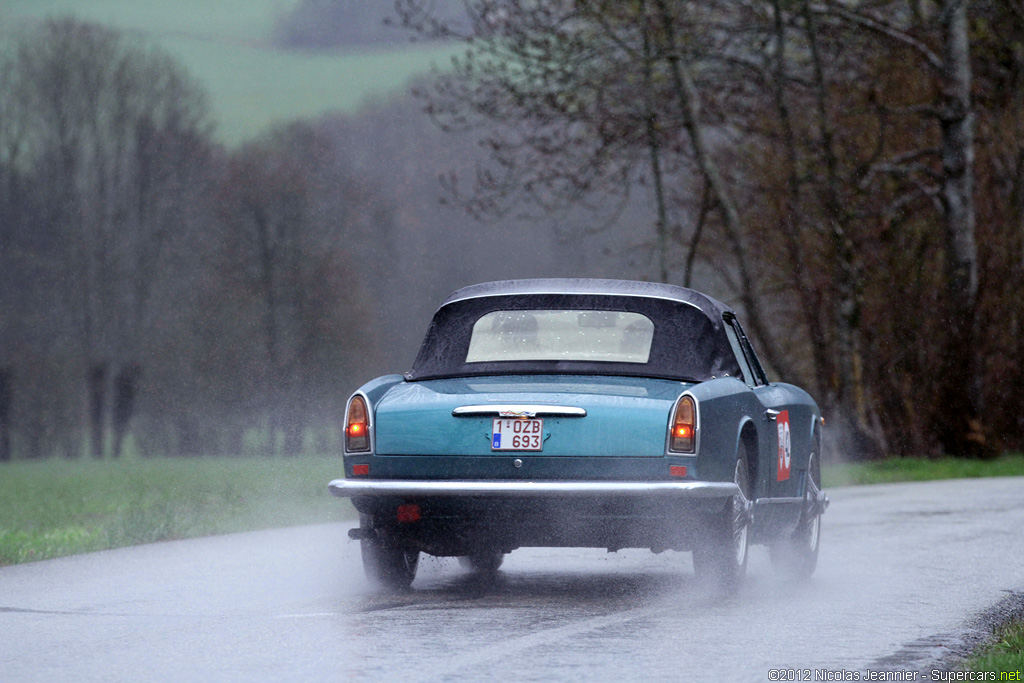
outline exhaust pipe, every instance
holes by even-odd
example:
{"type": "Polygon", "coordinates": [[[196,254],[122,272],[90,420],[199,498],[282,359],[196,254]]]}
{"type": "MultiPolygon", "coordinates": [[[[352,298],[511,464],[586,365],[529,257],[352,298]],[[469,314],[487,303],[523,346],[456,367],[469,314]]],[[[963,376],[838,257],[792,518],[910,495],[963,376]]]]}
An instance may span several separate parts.
{"type": "Polygon", "coordinates": [[[348,535],[351,540],[361,540],[365,539],[368,540],[377,538],[377,535],[374,529],[370,528],[353,528],[348,530],[348,535]]]}

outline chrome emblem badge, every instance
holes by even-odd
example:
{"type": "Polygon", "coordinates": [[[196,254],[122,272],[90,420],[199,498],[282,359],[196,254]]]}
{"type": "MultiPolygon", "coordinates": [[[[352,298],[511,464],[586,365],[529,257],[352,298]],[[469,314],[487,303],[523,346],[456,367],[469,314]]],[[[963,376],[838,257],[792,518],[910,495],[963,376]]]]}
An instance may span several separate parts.
{"type": "Polygon", "coordinates": [[[529,418],[536,417],[537,413],[538,412],[527,409],[520,410],[510,409],[500,409],[498,412],[499,416],[503,418],[529,418]]]}

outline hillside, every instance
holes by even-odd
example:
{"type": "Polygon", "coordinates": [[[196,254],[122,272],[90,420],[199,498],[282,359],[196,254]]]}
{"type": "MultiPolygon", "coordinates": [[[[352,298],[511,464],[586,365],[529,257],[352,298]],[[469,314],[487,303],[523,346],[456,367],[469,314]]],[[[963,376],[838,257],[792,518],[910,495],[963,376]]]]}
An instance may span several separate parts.
{"type": "Polygon", "coordinates": [[[395,90],[434,63],[444,63],[453,51],[450,47],[399,42],[390,44],[361,44],[329,51],[308,51],[278,47],[273,37],[276,24],[294,6],[294,0],[219,0],[215,3],[193,0],[138,2],[131,0],[0,0],[0,31],[6,40],[50,16],[70,15],[119,28],[162,47],[179,59],[209,93],[219,139],[231,145],[259,134],[276,121],[319,116],[330,111],[352,112],[370,96],[395,90]]]}

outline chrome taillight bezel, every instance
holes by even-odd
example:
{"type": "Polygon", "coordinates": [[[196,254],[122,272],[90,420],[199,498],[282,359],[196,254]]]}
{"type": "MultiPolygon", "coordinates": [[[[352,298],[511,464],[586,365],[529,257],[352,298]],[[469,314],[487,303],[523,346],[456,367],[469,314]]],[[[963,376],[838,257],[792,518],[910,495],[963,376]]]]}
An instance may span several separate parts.
{"type": "Polygon", "coordinates": [[[344,453],[349,454],[365,454],[373,452],[374,438],[372,407],[368,398],[363,392],[357,391],[347,400],[344,421],[344,453]],[[352,424],[351,419],[352,405],[357,400],[361,400],[363,404],[365,413],[365,428],[366,434],[362,437],[352,437],[349,432],[352,424]],[[353,443],[356,439],[360,440],[353,443]]]}
{"type": "Polygon", "coordinates": [[[700,429],[700,407],[696,397],[689,392],[684,392],[675,401],[669,414],[666,432],[666,444],[665,449],[667,454],[678,455],[694,455],[699,451],[700,429]],[[680,406],[684,401],[692,403],[693,416],[692,429],[692,435],[689,446],[684,448],[674,448],[675,437],[674,437],[680,406]]]}

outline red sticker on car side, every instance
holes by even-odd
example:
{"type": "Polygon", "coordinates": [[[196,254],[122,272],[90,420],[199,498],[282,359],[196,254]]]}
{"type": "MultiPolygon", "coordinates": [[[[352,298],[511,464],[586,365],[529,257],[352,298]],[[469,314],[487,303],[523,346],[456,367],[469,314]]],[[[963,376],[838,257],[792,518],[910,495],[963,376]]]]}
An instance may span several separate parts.
{"type": "Polygon", "coordinates": [[[788,411],[782,411],[777,415],[778,445],[777,472],[777,481],[783,481],[790,479],[791,461],[791,435],[788,411]]]}

